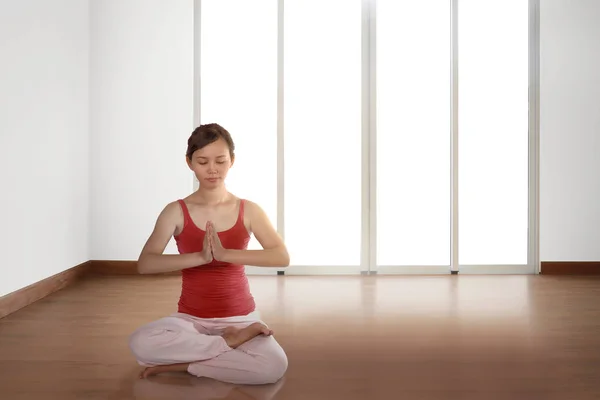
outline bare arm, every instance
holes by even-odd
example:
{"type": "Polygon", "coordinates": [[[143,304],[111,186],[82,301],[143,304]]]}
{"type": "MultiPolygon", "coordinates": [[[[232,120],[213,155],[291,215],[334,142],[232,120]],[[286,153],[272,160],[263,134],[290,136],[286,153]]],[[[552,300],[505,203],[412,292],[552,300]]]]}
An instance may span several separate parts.
{"type": "Polygon", "coordinates": [[[287,267],[291,261],[286,247],[282,239],[272,225],[263,209],[253,202],[247,201],[245,210],[250,220],[250,227],[252,232],[263,248],[263,250],[244,250],[226,249],[222,257],[222,261],[231,263],[254,266],[271,267],[287,267]]]}
{"type": "Polygon", "coordinates": [[[179,205],[175,202],[166,206],[160,214],[156,222],[154,229],[142,250],[138,260],[137,269],[140,274],[156,274],[177,271],[184,269],[198,266],[206,263],[201,253],[180,254],[163,254],[164,251],[177,226],[177,222],[180,217],[180,212],[179,205]]]}

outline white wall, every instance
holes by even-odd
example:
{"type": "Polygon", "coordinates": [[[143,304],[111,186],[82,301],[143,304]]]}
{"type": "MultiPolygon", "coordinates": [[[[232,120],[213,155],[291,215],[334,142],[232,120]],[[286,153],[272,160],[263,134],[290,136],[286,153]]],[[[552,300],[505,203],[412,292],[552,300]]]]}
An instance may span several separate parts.
{"type": "MultiPolygon", "coordinates": [[[[92,243],[91,259],[112,260],[135,260],[152,229],[158,214],[167,203],[188,195],[193,189],[192,175],[185,163],[187,140],[193,129],[193,56],[193,25],[194,15],[193,0],[104,0],[91,2],[91,150],[92,186],[91,197],[92,243]]],[[[171,244],[168,251],[175,251],[171,244]]]]}
{"type": "Polygon", "coordinates": [[[75,0],[20,0],[0,2],[0,177],[1,184],[0,207],[2,214],[0,226],[0,296],[7,294],[89,260],[89,101],[89,1],[75,0]]]}
{"type": "Polygon", "coordinates": [[[0,239],[0,296],[4,295],[89,260],[89,141],[88,110],[89,33],[88,2],[77,0],[0,1],[0,128],[0,177],[2,181],[0,239]]]}
{"type": "Polygon", "coordinates": [[[540,255],[541,261],[600,261],[600,23],[600,0],[541,0],[540,25],[540,178],[540,255]]]}

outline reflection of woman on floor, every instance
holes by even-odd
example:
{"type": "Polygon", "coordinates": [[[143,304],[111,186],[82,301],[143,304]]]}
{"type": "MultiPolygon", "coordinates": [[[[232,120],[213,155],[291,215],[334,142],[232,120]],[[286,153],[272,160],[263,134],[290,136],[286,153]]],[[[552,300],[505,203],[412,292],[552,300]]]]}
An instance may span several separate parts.
{"type": "Polygon", "coordinates": [[[146,324],[135,331],[130,338],[130,348],[140,364],[147,367],[141,377],[169,371],[186,371],[193,375],[239,384],[261,384],[277,382],[284,374],[288,364],[286,354],[274,338],[272,332],[260,318],[245,274],[244,265],[272,267],[288,266],[289,258],[286,247],[260,206],[248,200],[240,199],[227,191],[224,181],[234,160],[234,144],[228,132],[217,124],[199,126],[188,139],[187,162],[200,183],[199,189],[184,199],[169,203],[158,217],[155,227],[141,253],[138,264],[139,273],[148,274],[182,270],[182,289],[177,313],[146,324]],[[171,237],[175,239],[180,255],[167,255],[163,253],[171,237]],[[263,250],[246,250],[252,233],[262,246],[263,250]]]}
{"type": "Polygon", "coordinates": [[[179,379],[185,377],[181,376],[176,377],[165,375],[160,375],[145,379],[139,379],[134,381],[133,388],[133,398],[149,399],[204,400],[226,399],[231,400],[237,399],[242,400],[273,400],[285,384],[285,377],[281,379],[274,384],[264,385],[236,385],[209,379],[190,377],[190,379],[179,379]]]}

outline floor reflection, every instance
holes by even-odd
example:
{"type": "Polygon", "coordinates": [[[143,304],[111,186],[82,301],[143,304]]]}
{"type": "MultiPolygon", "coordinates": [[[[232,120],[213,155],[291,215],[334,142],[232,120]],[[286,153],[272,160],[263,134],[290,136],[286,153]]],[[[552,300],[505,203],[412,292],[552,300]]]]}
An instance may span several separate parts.
{"type": "Polygon", "coordinates": [[[167,399],[190,400],[213,400],[222,399],[233,400],[237,399],[244,400],[274,400],[276,395],[285,384],[285,377],[276,383],[267,385],[238,385],[230,384],[206,378],[199,378],[185,374],[165,374],[151,377],[147,379],[138,379],[134,381],[133,388],[133,395],[136,400],[167,399]]]}

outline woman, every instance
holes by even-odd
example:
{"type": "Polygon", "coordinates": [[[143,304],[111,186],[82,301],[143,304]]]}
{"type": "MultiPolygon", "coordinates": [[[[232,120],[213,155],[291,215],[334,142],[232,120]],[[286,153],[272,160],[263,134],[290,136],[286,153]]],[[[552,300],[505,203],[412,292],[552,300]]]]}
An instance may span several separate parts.
{"type": "Polygon", "coordinates": [[[253,202],[238,198],[227,191],[224,181],[234,161],[234,144],[229,133],[217,124],[200,125],[189,138],[186,156],[187,163],[200,183],[199,189],[188,197],[168,204],[160,214],[139,258],[138,270],[142,275],[182,270],[182,289],[177,313],[142,326],[130,336],[130,347],[139,364],[148,367],[141,373],[140,378],[167,371],[186,371],[193,375],[239,384],[263,384],[276,382],[284,375],[288,364],[286,354],[273,336],[273,332],[260,318],[245,273],[244,265],[282,267],[289,265],[289,256],[285,245],[262,209],[253,202]],[[167,255],[162,253],[171,237],[175,239],[180,255],[167,255]],[[262,245],[263,250],[246,250],[252,233],[262,245]]]}

